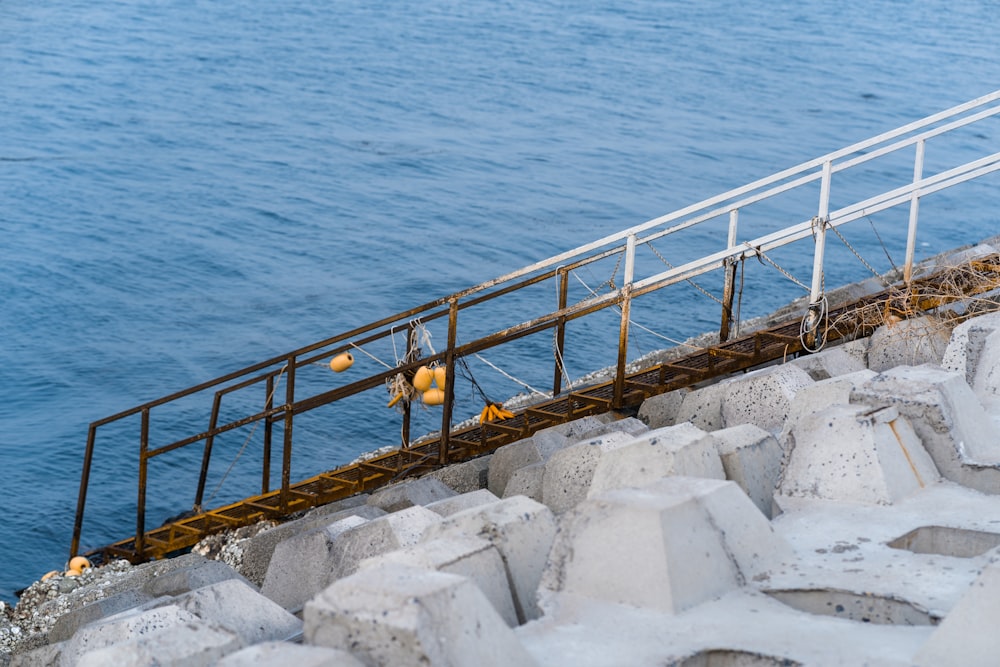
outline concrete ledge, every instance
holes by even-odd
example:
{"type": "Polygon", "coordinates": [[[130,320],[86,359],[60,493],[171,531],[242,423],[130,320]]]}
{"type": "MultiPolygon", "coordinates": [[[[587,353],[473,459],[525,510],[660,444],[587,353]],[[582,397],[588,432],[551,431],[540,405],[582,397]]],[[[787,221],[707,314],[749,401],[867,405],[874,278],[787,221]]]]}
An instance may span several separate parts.
{"type": "Polygon", "coordinates": [[[304,615],[306,641],[311,644],[336,648],[347,646],[367,665],[403,665],[505,667],[509,665],[529,666],[537,664],[478,589],[466,578],[449,574],[388,565],[378,568],[364,569],[331,585],[307,604],[304,615]]]}
{"type": "Polygon", "coordinates": [[[496,548],[502,558],[519,624],[537,618],[541,615],[535,594],[557,529],[553,513],[545,506],[522,496],[516,496],[490,505],[459,512],[428,528],[423,538],[428,541],[442,538],[478,536],[486,540],[496,548]]]}
{"type": "Polygon", "coordinates": [[[788,457],[778,485],[778,496],[813,498],[845,502],[884,505],[892,504],[938,480],[938,471],[906,419],[901,417],[895,408],[873,409],[866,406],[837,405],[801,418],[791,430],[788,457]]]}

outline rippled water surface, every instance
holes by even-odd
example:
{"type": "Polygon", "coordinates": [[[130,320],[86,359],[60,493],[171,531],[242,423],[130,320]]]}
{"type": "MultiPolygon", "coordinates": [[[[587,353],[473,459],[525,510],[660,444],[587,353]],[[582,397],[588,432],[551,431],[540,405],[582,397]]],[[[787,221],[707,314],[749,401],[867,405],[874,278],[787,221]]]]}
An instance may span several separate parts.
{"type": "MultiPolygon", "coordinates": [[[[67,557],[88,422],[484,280],[997,89],[996,10],[991,2],[812,2],[557,1],[520,2],[216,2],[177,0],[90,3],[48,0],[30,3],[0,2],[0,465],[4,471],[0,595],[6,598],[67,557]]],[[[976,188],[941,208],[961,205],[961,220],[924,228],[924,254],[997,232],[989,188],[976,188]]],[[[315,460],[329,466],[394,438],[398,426],[389,411],[347,416],[354,438],[323,446],[315,460]]],[[[128,496],[88,508],[89,547],[127,535],[135,520],[128,496]]],[[[150,521],[189,507],[193,489],[160,491],[150,521]]],[[[118,472],[94,480],[96,497],[117,495],[118,472]]],[[[111,444],[100,456],[128,461],[135,443],[111,444]]],[[[780,280],[773,292],[774,306],[801,293],[780,280]]],[[[476,370],[500,394],[519,390],[476,370]]],[[[701,311],[694,291],[682,310],[701,311]]]]}

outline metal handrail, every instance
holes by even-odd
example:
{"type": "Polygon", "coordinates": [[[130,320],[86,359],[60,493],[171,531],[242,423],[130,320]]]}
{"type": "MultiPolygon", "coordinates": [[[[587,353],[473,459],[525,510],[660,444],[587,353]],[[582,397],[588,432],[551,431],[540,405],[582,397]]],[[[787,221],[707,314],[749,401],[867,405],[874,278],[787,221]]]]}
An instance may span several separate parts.
{"type": "MultiPolygon", "coordinates": [[[[801,240],[813,238],[813,271],[808,310],[802,329],[811,343],[816,343],[822,314],[825,232],[884,209],[910,204],[904,277],[911,280],[920,198],[1000,169],[1000,151],[928,176],[923,174],[927,141],[1000,114],[1000,90],[992,93],[613,234],[466,289],[93,422],[89,426],[71,548],[72,554],[78,553],[91,469],[99,428],[140,414],[136,542],[137,553],[142,553],[148,460],[200,442],[205,443],[195,505],[201,505],[214,437],[252,423],[265,423],[262,487],[265,494],[269,489],[272,423],[283,422],[281,493],[289,492],[294,416],[375,388],[399,373],[410,374],[420,365],[435,361],[444,362],[448,374],[442,414],[440,464],[447,463],[456,359],[546,330],[556,329],[557,348],[554,361],[553,396],[561,392],[561,355],[567,323],[612,306],[621,310],[614,393],[616,405],[620,405],[624,389],[632,299],[720,268],[726,271],[721,336],[725,340],[731,316],[735,265],[740,261],[801,240]],[[307,396],[296,395],[296,370],[358,346],[393,337],[403,329],[411,333],[415,321],[428,322],[447,318],[448,340],[443,352],[405,363],[338,388],[307,396]],[[557,280],[557,309],[459,345],[458,324],[460,312],[550,280],[557,280]],[[831,182],[837,173],[913,147],[913,177],[909,183],[830,211],[831,182]],[[638,277],[637,253],[651,242],[723,217],[729,217],[725,248],[651,275],[638,277]],[[815,215],[794,224],[739,242],[739,211],[811,184],[820,181],[820,195],[815,215]],[[158,447],[150,447],[150,411],[206,391],[214,392],[208,429],[158,447]],[[607,292],[567,304],[567,281],[571,271],[616,255],[624,262],[623,283],[607,292]],[[231,394],[263,383],[266,395],[265,408],[219,425],[223,399],[231,394]],[[282,375],[286,386],[283,403],[273,395],[282,375]]],[[[404,412],[403,445],[408,444],[409,408],[404,412]]]]}

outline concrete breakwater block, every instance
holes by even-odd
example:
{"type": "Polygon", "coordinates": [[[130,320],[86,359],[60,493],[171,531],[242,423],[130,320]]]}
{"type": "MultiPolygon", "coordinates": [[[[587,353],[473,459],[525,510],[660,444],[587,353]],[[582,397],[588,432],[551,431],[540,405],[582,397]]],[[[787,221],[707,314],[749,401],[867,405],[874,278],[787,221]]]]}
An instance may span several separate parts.
{"type": "Polygon", "coordinates": [[[460,576],[393,565],[364,569],[329,586],[306,605],[304,615],[306,641],[310,644],[336,648],[347,647],[366,664],[371,666],[426,665],[433,667],[536,665],[535,661],[476,586],[469,580],[460,576]]]}
{"type": "Polygon", "coordinates": [[[851,403],[851,393],[878,374],[873,371],[865,369],[819,381],[811,385],[804,387],[797,392],[790,405],[789,413],[781,432],[777,436],[779,444],[785,445],[791,429],[801,417],[823,410],[833,405],[846,405],[851,403]]]}
{"type": "Polygon", "coordinates": [[[192,613],[204,621],[220,626],[237,635],[244,645],[248,645],[271,640],[286,640],[298,635],[302,629],[302,622],[280,606],[241,581],[231,579],[191,591],[174,599],[173,604],[181,609],[192,613]]]}
{"type": "Polygon", "coordinates": [[[426,476],[416,479],[408,480],[378,490],[372,493],[367,501],[368,505],[375,506],[389,513],[417,505],[424,506],[430,503],[455,496],[456,492],[435,477],[426,476]]]}
{"type": "Polygon", "coordinates": [[[297,611],[310,597],[336,579],[353,572],[364,558],[416,543],[425,527],[440,520],[440,516],[420,506],[415,506],[370,520],[353,515],[328,526],[286,540],[275,548],[261,592],[287,610],[297,611]]]}
{"type": "Polygon", "coordinates": [[[903,365],[913,366],[927,363],[940,364],[950,339],[952,327],[945,321],[933,317],[921,316],[881,326],[871,335],[868,353],[868,367],[872,370],[879,372],[903,365]]]}
{"type": "Polygon", "coordinates": [[[328,507],[317,508],[301,518],[275,526],[259,533],[245,541],[242,547],[242,559],[239,569],[240,573],[258,586],[262,586],[276,548],[281,543],[297,535],[329,526],[347,517],[354,516],[369,520],[384,516],[386,512],[376,507],[365,504],[367,493],[347,500],[332,504],[340,508],[333,511],[317,511],[328,507]]]}
{"type": "Polygon", "coordinates": [[[511,476],[505,488],[503,497],[507,498],[520,495],[525,496],[539,502],[543,501],[543,485],[545,466],[545,462],[538,462],[533,464],[519,468],[511,476]]]}
{"type": "Polygon", "coordinates": [[[376,567],[390,563],[460,575],[470,579],[481,591],[508,626],[515,627],[518,623],[503,561],[497,549],[489,542],[479,537],[448,537],[427,541],[362,561],[361,568],[376,567]]]}
{"type": "Polygon", "coordinates": [[[522,467],[546,461],[555,452],[579,441],[596,437],[607,432],[607,423],[591,415],[580,419],[540,430],[530,437],[498,448],[492,456],[488,470],[487,488],[498,497],[504,497],[507,483],[513,474],[522,467]]]}
{"type": "Polygon", "coordinates": [[[185,567],[177,568],[151,579],[146,585],[144,590],[153,597],[166,596],[175,596],[209,585],[228,580],[237,580],[256,590],[256,586],[224,562],[212,560],[205,560],[204,562],[192,563],[185,567]]]}
{"type": "Polygon", "coordinates": [[[428,510],[432,511],[441,516],[447,516],[463,510],[488,504],[499,501],[499,498],[486,489],[483,488],[430,503],[424,506],[428,510]]]}
{"type": "Polygon", "coordinates": [[[563,517],[540,586],[544,607],[556,603],[556,594],[583,597],[674,614],[726,593],[790,557],[790,548],[773,530],[769,522],[735,483],[713,479],[670,477],[644,487],[614,490],[586,501],[563,517]]]}
{"type": "Polygon", "coordinates": [[[426,475],[438,479],[457,493],[461,494],[487,488],[487,477],[492,455],[485,455],[464,462],[452,464],[432,472],[426,475]]]}
{"type": "Polygon", "coordinates": [[[947,370],[958,373],[963,376],[970,387],[974,387],[976,383],[976,377],[980,369],[983,348],[987,341],[995,332],[1000,331],[1000,313],[995,312],[978,316],[961,323],[952,330],[951,336],[942,358],[941,366],[947,370]]]}
{"type": "Polygon", "coordinates": [[[614,432],[577,443],[556,452],[546,461],[542,481],[542,501],[556,513],[563,512],[573,507],[587,496],[598,462],[604,454],[634,441],[634,437],[626,433],[614,432]]]}
{"type": "Polygon", "coordinates": [[[145,667],[151,665],[181,665],[195,667],[209,667],[216,664],[225,655],[240,649],[242,645],[236,634],[214,625],[202,622],[171,625],[134,639],[87,652],[74,664],[78,667],[105,667],[112,664],[118,667],[145,667]]]}
{"type": "Polygon", "coordinates": [[[799,497],[877,505],[890,505],[938,480],[939,474],[933,462],[906,419],[901,417],[895,408],[874,409],[861,405],[834,405],[827,409],[801,418],[790,431],[791,444],[776,494],[780,506],[780,497],[799,497]]]}
{"type": "Polygon", "coordinates": [[[987,493],[1000,493],[1000,441],[995,434],[995,425],[960,374],[947,371],[937,366],[926,364],[914,367],[902,366],[881,373],[853,391],[851,397],[852,402],[878,406],[894,406],[910,423],[943,477],[987,493]]]}
{"type": "Polygon", "coordinates": [[[445,538],[482,537],[496,548],[502,559],[519,624],[537,618],[541,615],[537,603],[536,593],[557,529],[554,515],[546,506],[522,496],[516,496],[490,505],[469,509],[455,514],[427,528],[423,539],[427,541],[445,538]]]}
{"type": "Polygon", "coordinates": [[[68,639],[83,625],[138,607],[152,600],[151,596],[139,590],[131,590],[114,594],[81,607],[72,610],[62,615],[56,620],[48,634],[48,642],[60,642],[68,639]]]}
{"type": "Polygon", "coordinates": [[[1000,566],[994,563],[986,567],[961,599],[955,605],[914,657],[913,663],[919,667],[937,667],[941,665],[961,665],[965,667],[991,667],[997,665],[1000,654],[1000,637],[996,630],[997,620],[1000,616],[1000,566]]]}
{"type": "Polygon", "coordinates": [[[686,387],[650,397],[643,402],[638,411],[637,418],[651,429],[656,429],[668,426],[672,426],[678,423],[677,417],[685,396],[690,391],[686,387]]]}
{"type": "Polygon", "coordinates": [[[817,353],[804,355],[788,362],[790,365],[803,369],[813,380],[817,382],[867,369],[867,339],[861,339],[824,349],[817,353]]]}
{"type": "Polygon", "coordinates": [[[726,479],[735,482],[767,518],[772,518],[773,495],[780,476],[783,451],[777,440],[770,432],[751,424],[745,424],[715,431],[712,435],[716,445],[726,479]]]}
{"type": "Polygon", "coordinates": [[[363,663],[346,651],[331,648],[281,642],[265,642],[242,649],[223,658],[217,663],[217,667],[364,667],[363,663]]]}
{"type": "Polygon", "coordinates": [[[622,446],[603,452],[597,460],[586,497],[591,497],[612,489],[642,486],[672,475],[726,479],[716,441],[712,435],[687,422],[649,432],[622,446]]]}
{"type": "MultiPolygon", "coordinates": [[[[143,611],[129,611],[109,617],[82,627],[68,640],[62,644],[61,657],[61,664],[75,664],[84,655],[96,650],[131,641],[169,627],[189,625],[203,626],[204,622],[194,614],[175,605],[167,605],[143,611]]],[[[234,633],[228,633],[232,638],[225,643],[234,650],[240,648],[239,640],[234,633]]]]}
{"type": "Polygon", "coordinates": [[[752,424],[776,434],[780,432],[789,413],[791,403],[797,393],[815,382],[806,371],[794,365],[785,364],[766,368],[727,380],[720,384],[724,394],[721,406],[722,423],[725,428],[745,424],[752,424]]]}

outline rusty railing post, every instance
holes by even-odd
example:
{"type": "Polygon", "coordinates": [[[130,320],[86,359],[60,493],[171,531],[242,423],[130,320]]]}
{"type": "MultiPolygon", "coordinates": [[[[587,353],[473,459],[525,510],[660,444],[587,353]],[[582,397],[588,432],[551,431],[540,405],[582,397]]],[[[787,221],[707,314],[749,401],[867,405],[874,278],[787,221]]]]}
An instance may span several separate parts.
{"type": "MultiPolygon", "coordinates": [[[[264,427],[262,461],[262,477],[261,494],[267,494],[270,489],[270,466],[272,445],[273,429],[273,421],[272,416],[268,414],[264,419],[264,427]]],[[[266,382],[265,412],[269,412],[273,407],[273,402],[275,386],[273,375],[268,375],[266,382]]]]}
{"type": "MultiPolygon", "coordinates": [[[[735,257],[729,257],[726,261],[725,275],[724,279],[722,312],[719,339],[720,343],[727,341],[731,335],[731,325],[733,318],[733,304],[735,293],[736,261],[735,257]]],[[[730,213],[728,240],[728,249],[731,250],[736,246],[738,215],[738,209],[732,209],[730,213]]]]}
{"type": "Polygon", "coordinates": [[[138,490],[136,524],[135,553],[141,559],[144,553],[145,502],[146,498],[149,438],[149,408],[143,408],[141,415],[141,423],[138,490]]]}
{"type": "Polygon", "coordinates": [[[292,446],[294,390],[296,357],[292,355],[288,359],[285,366],[286,384],[286,393],[284,415],[282,466],[282,476],[280,496],[281,511],[287,511],[289,498],[291,468],[292,446]]]}
{"type": "Polygon", "coordinates": [[[623,284],[620,294],[621,321],[620,326],[617,364],[614,385],[612,407],[616,409],[623,407],[624,402],[625,380],[627,360],[632,285],[634,274],[636,235],[631,233],[627,239],[625,251],[625,266],[623,284]]]}
{"type": "MultiPolygon", "coordinates": [[[[555,333],[554,349],[555,361],[552,396],[557,396],[561,390],[561,383],[565,370],[563,362],[566,320],[563,316],[558,322],[555,333]]],[[[560,266],[557,271],[559,277],[558,296],[558,310],[566,308],[568,295],[568,272],[560,266]]]]}
{"type": "Polygon", "coordinates": [[[96,437],[96,425],[90,424],[88,431],[88,435],[81,475],[81,479],[76,512],[70,550],[70,558],[78,555],[79,551],[85,504],[89,483],[89,479],[96,437]]]}
{"type": "Polygon", "coordinates": [[[455,353],[457,337],[458,300],[452,297],[449,301],[449,317],[447,347],[445,354],[446,375],[444,393],[444,400],[442,416],[441,436],[439,442],[439,464],[443,466],[448,463],[450,431],[450,426],[454,401],[455,353]]]}
{"type": "Polygon", "coordinates": [[[214,430],[217,426],[222,397],[220,392],[216,392],[213,401],[213,405],[210,417],[208,432],[206,439],[198,485],[194,502],[194,507],[199,509],[202,505],[204,492],[206,484],[208,471],[214,440],[214,430]]]}
{"type": "MultiPolygon", "coordinates": [[[[411,400],[403,400],[403,417],[401,433],[402,443],[403,448],[409,448],[410,444],[410,432],[412,413],[411,400]]],[[[416,327],[412,319],[407,326],[407,351],[404,359],[407,363],[412,360],[414,356],[413,352],[419,348],[416,339],[416,327]]]]}

